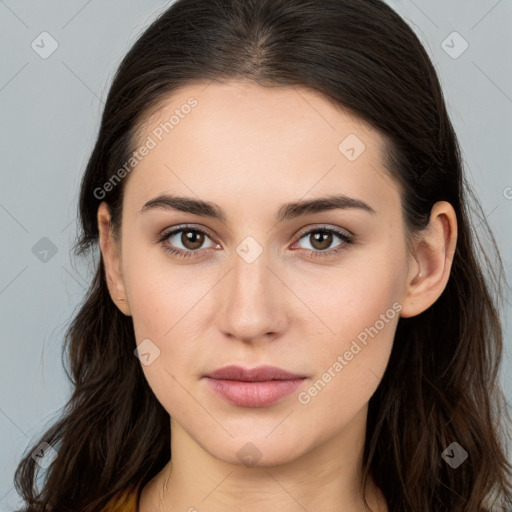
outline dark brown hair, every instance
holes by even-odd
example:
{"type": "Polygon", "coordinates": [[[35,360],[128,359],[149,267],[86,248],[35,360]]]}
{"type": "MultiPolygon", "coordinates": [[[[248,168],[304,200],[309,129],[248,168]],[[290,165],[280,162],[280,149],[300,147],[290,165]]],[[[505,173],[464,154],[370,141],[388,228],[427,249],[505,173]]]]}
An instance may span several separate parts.
{"type": "MultiPolygon", "coordinates": [[[[98,136],[81,183],[79,210],[82,231],[74,249],[77,257],[98,246],[97,212],[100,201],[94,191],[110,180],[135,150],[136,135],[145,119],[179,88],[197,82],[245,79],[265,87],[300,86],[319,91],[324,97],[370,124],[386,138],[385,163],[400,187],[408,237],[426,227],[433,204],[442,199],[452,204],[458,220],[458,240],[449,282],[439,299],[419,316],[399,319],[390,361],[378,389],[370,400],[364,456],[365,479],[371,474],[387,500],[390,512],[473,512],[491,509],[491,501],[506,502],[511,494],[511,465],[505,460],[510,420],[498,376],[503,344],[500,314],[505,280],[501,258],[482,211],[463,173],[460,151],[434,67],[420,41],[408,25],[382,0],[178,0],[150,25],[125,56],[110,87],[98,136]],[[470,458],[455,470],[440,457],[444,449],[456,440],[468,453],[470,458]],[[489,235],[484,243],[474,226],[478,221],[489,235]],[[491,247],[496,255],[494,262],[485,251],[491,247]]],[[[67,330],[65,350],[74,391],[59,420],[40,439],[56,448],[58,456],[48,470],[42,489],[36,489],[37,467],[29,452],[16,470],[16,487],[30,511],[98,511],[116,494],[146,483],[161,470],[171,457],[169,416],[154,396],[133,352],[136,345],[132,320],[122,314],[110,299],[100,254],[93,280],[79,311],[67,330]]],[[[114,226],[119,233],[124,181],[106,194],[114,226]]]]}

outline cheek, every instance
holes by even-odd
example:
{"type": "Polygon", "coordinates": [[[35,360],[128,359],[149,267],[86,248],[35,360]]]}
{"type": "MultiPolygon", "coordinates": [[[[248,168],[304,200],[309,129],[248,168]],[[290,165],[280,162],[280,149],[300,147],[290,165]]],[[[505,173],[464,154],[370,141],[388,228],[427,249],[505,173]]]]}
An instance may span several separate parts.
{"type": "Polygon", "coordinates": [[[145,247],[141,250],[134,245],[126,247],[126,257],[123,261],[123,273],[125,277],[125,285],[130,302],[130,306],[137,341],[150,337],[154,337],[155,343],[166,345],[176,331],[183,329],[197,313],[196,307],[202,296],[208,292],[208,283],[189,266],[179,266],[168,261],[162,253],[150,260],[148,256],[148,252],[158,253],[159,249],[145,247]]]}
{"type": "MultiPolygon", "coordinates": [[[[168,272],[164,275],[154,267],[136,273],[129,281],[128,291],[135,335],[138,344],[151,342],[149,345],[156,355],[147,366],[141,358],[142,369],[148,383],[157,399],[172,416],[177,411],[187,411],[193,409],[191,397],[185,390],[189,388],[189,381],[194,370],[200,348],[196,340],[201,339],[193,332],[194,320],[194,307],[203,293],[195,289],[189,280],[188,286],[179,282],[168,272]],[[173,283],[172,288],[169,283],[173,283]]],[[[182,412],[179,416],[185,422],[182,412]]]]}
{"type": "Polygon", "coordinates": [[[381,252],[381,258],[362,254],[336,269],[330,267],[325,273],[309,276],[303,280],[295,280],[294,290],[309,309],[309,317],[316,318],[315,324],[318,325],[317,334],[325,334],[326,338],[337,340],[342,344],[347,340],[353,339],[380,320],[382,315],[387,316],[383,321],[378,323],[378,330],[389,331],[387,320],[392,320],[397,317],[396,310],[399,306],[392,307],[401,296],[402,270],[400,270],[402,263],[390,257],[384,258],[381,252]]]}
{"type": "Polygon", "coordinates": [[[346,316],[338,309],[338,316],[332,316],[332,323],[338,336],[326,338],[315,344],[314,359],[317,371],[309,386],[297,396],[297,400],[312,417],[323,418],[330,423],[333,432],[350,422],[354,415],[366,405],[378,387],[388,363],[401,308],[399,303],[389,304],[384,299],[381,303],[374,295],[366,298],[359,308],[347,308],[346,311],[353,311],[353,317],[349,312],[346,316]]]}
{"type": "Polygon", "coordinates": [[[129,300],[136,343],[149,348],[151,363],[146,365],[141,357],[142,369],[150,386],[157,398],[169,412],[172,403],[180,402],[180,383],[184,383],[184,374],[193,368],[199,348],[195,340],[201,339],[193,330],[195,325],[194,318],[199,300],[207,291],[204,282],[190,277],[190,272],[179,271],[168,265],[149,265],[143,251],[129,250],[124,261],[125,286],[129,300]]]}
{"type": "Polygon", "coordinates": [[[319,313],[322,322],[314,319],[315,327],[321,326],[311,330],[310,336],[316,336],[314,356],[316,375],[313,383],[298,399],[299,403],[325,409],[332,407],[332,419],[342,423],[346,421],[370,399],[379,384],[388,363],[402,306],[398,300],[401,280],[399,263],[381,259],[379,265],[361,261],[359,265],[341,271],[330,280],[328,284],[321,279],[313,280],[298,293],[311,310],[319,313]]]}

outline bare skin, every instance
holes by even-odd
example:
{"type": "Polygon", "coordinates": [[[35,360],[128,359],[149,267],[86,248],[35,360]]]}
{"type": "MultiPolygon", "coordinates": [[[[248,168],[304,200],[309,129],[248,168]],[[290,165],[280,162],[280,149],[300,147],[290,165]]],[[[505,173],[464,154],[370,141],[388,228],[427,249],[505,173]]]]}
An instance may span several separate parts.
{"type": "MultiPolygon", "coordinates": [[[[194,84],[178,91],[156,114],[149,117],[139,136],[138,147],[191,96],[199,103],[147,154],[126,179],[120,242],[112,237],[106,202],[98,210],[101,249],[112,299],[123,313],[132,317],[137,344],[149,338],[161,355],[142,367],[150,387],[171,418],[172,461],[142,490],[140,512],[173,511],[364,512],[361,471],[368,403],[387,366],[399,317],[417,316],[436,301],[448,282],[458,232],[455,211],[444,200],[433,205],[429,226],[414,243],[414,252],[408,252],[398,186],[383,166],[380,150],[385,143],[376,130],[337,108],[316,92],[301,88],[264,88],[249,82],[194,84]],[[308,376],[298,391],[267,407],[242,407],[227,402],[212,392],[202,375],[230,363],[251,368],[265,363],[308,376]],[[365,202],[375,213],[359,208],[333,209],[275,221],[283,203],[323,198],[340,193],[365,202]],[[172,194],[215,203],[224,211],[225,220],[164,208],[141,210],[146,202],[162,194],[172,194]],[[366,148],[359,154],[338,148],[347,135],[354,133],[366,148]],[[355,236],[351,244],[333,232],[330,238],[318,238],[319,227],[355,236]],[[244,446],[254,450],[254,465],[246,465],[238,453],[244,446]],[[191,254],[184,259],[164,251],[163,244],[191,254]],[[159,243],[157,237],[185,224],[187,228],[159,243]],[[371,326],[378,331],[363,344],[360,340],[371,326]],[[248,253],[257,256],[250,262],[242,256],[248,253]],[[320,378],[326,385],[313,390],[320,378]],[[335,367],[340,355],[344,363],[335,367]]],[[[370,478],[364,491],[372,512],[388,511],[383,495],[370,478]]]]}

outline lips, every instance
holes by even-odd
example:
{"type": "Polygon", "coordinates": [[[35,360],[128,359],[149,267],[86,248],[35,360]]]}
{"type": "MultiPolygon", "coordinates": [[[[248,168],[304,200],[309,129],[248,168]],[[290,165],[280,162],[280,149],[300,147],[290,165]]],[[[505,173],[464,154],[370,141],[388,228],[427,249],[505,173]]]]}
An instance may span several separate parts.
{"type": "Polygon", "coordinates": [[[277,367],[271,366],[262,366],[251,369],[246,369],[239,366],[231,365],[212,371],[204,376],[219,380],[233,380],[247,382],[262,382],[276,380],[292,380],[305,378],[307,376],[292,373],[277,367]]]}
{"type": "Polygon", "coordinates": [[[248,369],[232,365],[212,371],[203,376],[211,390],[218,396],[228,403],[245,407],[264,407],[274,404],[298,389],[307,378],[306,376],[297,374],[272,366],[264,366],[248,369]]]}

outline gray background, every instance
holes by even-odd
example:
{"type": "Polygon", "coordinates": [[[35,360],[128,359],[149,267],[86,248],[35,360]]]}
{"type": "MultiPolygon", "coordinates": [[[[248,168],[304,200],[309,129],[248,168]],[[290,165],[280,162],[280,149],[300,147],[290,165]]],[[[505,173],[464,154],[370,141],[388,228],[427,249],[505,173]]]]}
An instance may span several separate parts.
{"type": "MultiPolygon", "coordinates": [[[[144,2],[113,0],[106,1],[90,0],[56,1],[0,0],[0,34],[3,54],[0,69],[1,154],[0,191],[0,308],[2,321],[0,419],[0,511],[13,510],[19,501],[12,484],[14,470],[24,450],[57,418],[71,391],[61,363],[61,349],[65,327],[80,301],[91,276],[91,266],[80,260],[74,262],[70,252],[74,240],[79,181],[95,138],[106,93],[118,63],[140,33],[170,2],[148,0],[144,2]],[[52,48],[48,36],[38,36],[46,30],[58,44],[57,50],[45,59],[39,54],[52,48]]],[[[424,44],[440,76],[450,114],[458,134],[469,179],[474,184],[486,216],[500,246],[509,281],[512,275],[512,178],[512,59],[512,2],[508,0],[391,0],[387,1],[407,20],[424,44]],[[466,40],[469,47],[458,57],[466,40]],[[449,37],[455,31],[462,36],[449,37]]],[[[507,397],[512,400],[511,324],[510,293],[504,312],[506,347],[502,376],[507,397]]]]}

